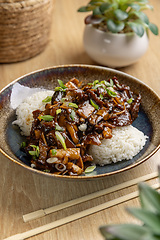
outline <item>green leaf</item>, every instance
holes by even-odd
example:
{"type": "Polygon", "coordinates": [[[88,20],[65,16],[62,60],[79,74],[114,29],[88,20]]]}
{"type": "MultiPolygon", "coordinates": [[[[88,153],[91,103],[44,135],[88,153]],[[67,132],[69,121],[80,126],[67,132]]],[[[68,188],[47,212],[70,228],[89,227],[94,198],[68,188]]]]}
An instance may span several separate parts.
{"type": "Polygon", "coordinates": [[[91,0],[89,3],[89,5],[101,5],[102,4],[102,0],[91,0]]]}
{"type": "Polygon", "coordinates": [[[145,5],[145,9],[153,10],[154,9],[152,5],[146,4],[145,5]]]}
{"type": "Polygon", "coordinates": [[[103,13],[107,10],[112,7],[112,4],[108,3],[107,1],[106,3],[102,3],[99,8],[100,8],[101,13],[103,13]]]}
{"type": "MultiPolygon", "coordinates": [[[[145,226],[141,226],[133,224],[121,224],[117,225],[109,225],[100,227],[100,230],[103,236],[107,239],[114,239],[113,237],[117,237],[115,239],[128,240],[138,240],[143,239],[147,240],[148,239],[152,240],[150,231],[145,226]]],[[[155,240],[154,237],[153,239],[155,240]]]]}
{"type": "Polygon", "coordinates": [[[159,215],[147,210],[143,209],[131,208],[126,209],[134,216],[140,220],[147,226],[151,229],[150,230],[156,234],[160,234],[160,213],[159,215]]]}
{"type": "Polygon", "coordinates": [[[151,23],[149,23],[149,28],[154,35],[158,35],[159,33],[158,28],[155,24],[151,23]]]}
{"type": "Polygon", "coordinates": [[[141,26],[143,25],[137,22],[129,22],[127,23],[129,26],[133,31],[134,32],[140,37],[142,37],[143,36],[145,31],[143,26],[141,26]]]}
{"type": "Polygon", "coordinates": [[[91,104],[94,108],[98,110],[99,108],[99,107],[91,98],[90,100],[91,104]]]}
{"type": "Polygon", "coordinates": [[[65,141],[62,135],[59,131],[55,131],[55,133],[57,140],[59,140],[62,145],[64,149],[65,150],[66,150],[66,146],[65,141]]]}
{"type": "Polygon", "coordinates": [[[116,9],[114,12],[114,14],[117,19],[117,20],[121,21],[127,19],[128,17],[128,16],[127,12],[123,11],[120,9],[116,9]]]}
{"type": "Polygon", "coordinates": [[[139,187],[139,192],[140,200],[142,208],[152,212],[155,213],[160,213],[160,195],[157,191],[146,184],[145,183],[141,183],[137,186],[139,187]]]}
{"type": "Polygon", "coordinates": [[[79,8],[78,11],[79,12],[86,12],[90,11],[87,6],[83,6],[79,8]]]}
{"type": "Polygon", "coordinates": [[[54,117],[50,115],[42,115],[44,116],[39,116],[39,119],[46,121],[48,121],[48,122],[53,120],[54,117]]]}
{"type": "Polygon", "coordinates": [[[92,0],[87,4],[91,5],[95,5],[97,2],[97,0],[92,0]]]}
{"type": "Polygon", "coordinates": [[[116,22],[111,19],[109,19],[108,21],[107,19],[107,24],[108,30],[112,32],[113,33],[117,33],[123,30],[125,25],[124,22],[116,22]]]}
{"type": "Polygon", "coordinates": [[[140,6],[138,4],[134,3],[131,3],[127,5],[129,6],[135,10],[138,11],[140,10],[140,6]]]}
{"type": "Polygon", "coordinates": [[[95,7],[97,8],[93,9],[93,16],[97,15],[101,15],[101,12],[99,7],[95,7]]]}
{"type": "Polygon", "coordinates": [[[142,3],[146,3],[147,5],[148,1],[149,0],[137,0],[137,2],[142,3]]]}
{"type": "Polygon", "coordinates": [[[147,16],[144,12],[135,11],[134,14],[146,24],[148,25],[149,24],[149,20],[147,16]]]}

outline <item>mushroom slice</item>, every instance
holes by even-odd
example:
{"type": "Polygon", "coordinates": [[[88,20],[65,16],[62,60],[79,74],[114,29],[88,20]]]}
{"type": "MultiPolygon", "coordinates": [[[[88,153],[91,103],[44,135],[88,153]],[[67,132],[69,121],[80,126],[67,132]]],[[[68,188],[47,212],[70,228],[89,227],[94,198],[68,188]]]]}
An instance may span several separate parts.
{"type": "Polygon", "coordinates": [[[77,88],[79,84],[79,80],[75,78],[73,78],[65,84],[66,87],[70,89],[77,89],[77,88]]]}
{"type": "Polygon", "coordinates": [[[81,175],[83,171],[79,166],[71,162],[68,162],[67,164],[67,168],[70,172],[77,173],[77,175],[81,175]]]}
{"type": "Polygon", "coordinates": [[[103,131],[103,136],[106,140],[107,139],[112,137],[112,129],[108,127],[105,127],[103,131]]]}
{"type": "Polygon", "coordinates": [[[90,101],[85,101],[83,104],[79,104],[79,109],[77,111],[78,115],[81,117],[86,119],[87,118],[92,114],[95,109],[89,102],[90,101]]]}
{"type": "Polygon", "coordinates": [[[45,164],[45,162],[47,158],[47,154],[48,148],[45,144],[41,138],[39,141],[39,157],[37,161],[41,163],[41,164],[45,164]]]}
{"type": "Polygon", "coordinates": [[[67,150],[61,149],[56,149],[56,154],[53,155],[52,148],[49,153],[51,158],[53,157],[57,157],[58,159],[62,159],[62,160],[67,156],[69,160],[78,160],[80,157],[80,148],[67,148],[67,150]]]}
{"type": "Polygon", "coordinates": [[[83,141],[81,145],[83,146],[84,145],[91,145],[89,144],[96,145],[101,145],[101,143],[100,138],[98,134],[93,134],[91,133],[85,136],[83,141]]]}
{"type": "Polygon", "coordinates": [[[79,142],[79,139],[77,135],[77,133],[75,129],[74,125],[68,122],[66,123],[66,127],[71,137],[72,141],[76,144],[80,143],[79,142]]]}
{"type": "Polygon", "coordinates": [[[78,159],[76,165],[77,163],[77,167],[78,165],[83,171],[84,169],[84,164],[82,159],[80,155],[80,158],[78,159]]]}

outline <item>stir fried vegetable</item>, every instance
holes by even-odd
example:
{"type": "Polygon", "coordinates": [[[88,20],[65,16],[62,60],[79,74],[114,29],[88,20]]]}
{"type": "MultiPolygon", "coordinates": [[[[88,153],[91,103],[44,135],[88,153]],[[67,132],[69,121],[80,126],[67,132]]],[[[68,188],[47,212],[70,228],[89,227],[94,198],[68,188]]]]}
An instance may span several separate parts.
{"type": "Polygon", "coordinates": [[[130,125],[137,117],[141,99],[140,95],[135,96],[135,95],[130,89],[130,87],[119,83],[116,77],[112,79],[102,81],[96,80],[92,83],[83,85],[78,79],[74,78],[64,84],[62,80],[58,80],[59,87],[56,87],[53,96],[49,96],[42,101],[46,103],[44,111],[36,110],[33,113],[34,120],[32,126],[31,132],[26,145],[23,144],[23,148],[30,158],[32,166],[41,170],[56,174],[67,175],[81,175],[87,167],[92,165],[93,157],[87,153],[88,148],[90,144],[96,145],[100,145],[102,139],[112,138],[112,128],[119,126],[123,126],[130,125]]]}

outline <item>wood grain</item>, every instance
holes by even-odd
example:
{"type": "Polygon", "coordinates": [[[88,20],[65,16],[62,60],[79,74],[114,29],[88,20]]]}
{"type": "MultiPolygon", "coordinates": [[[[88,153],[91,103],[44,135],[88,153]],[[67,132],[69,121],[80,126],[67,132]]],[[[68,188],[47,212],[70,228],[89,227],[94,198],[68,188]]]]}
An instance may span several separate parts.
{"type": "MultiPolygon", "coordinates": [[[[28,223],[24,223],[22,216],[30,212],[51,207],[76,198],[81,197],[96,191],[102,190],[157,170],[157,165],[160,164],[160,152],[157,152],[154,156],[139,166],[124,173],[117,174],[116,176],[111,176],[101,180],[75,182],[71,181],[62,181],[40,176],[40,175],[31,173],[23,168],[12,163],[3,156],[0,159],[0,217],[0,239],[6,238],[12,235],[18,234],[62,218],[86,209],[106,202],[130,192],[127,188],[115,193],[100,197],[91,201],[74,206],[49,215],[45,217],[28,223]]],[[[52,29],[49,42],[46,48],[42,53],[35,57],[26,61],[12,64],[0,64],[0,89],[1,89],[15,79],[25,74],[35,70],[56,65],[80,63],[98,65],[90,59],[85,52],[83,46],[83,40],[84,18],[87,13],[77,13],[77,9],[88,2],[87,0],[57,0],[55,3],[52,20],[52,29]]],[[[135,206],[139,205],[139,201],[136,199],[130,201],[103,211],[75,221],[28,239],[39,240],[90,240],[94,239],[99,240],[103,239],[98,230],[99,226],[104,224],[128,222],[136,222],[136,220],[126,213],[125,206],[135,206]]],[[[160,59],[160,38],[150,34],[150,44],[147,53],[136,63],[131,66],[119,69],[138,78],[149,85],[160,95],[160,69],[159,65],[160,59]]],[[[148,12],[151,21],[155,23],[160,27],[160,1],[154,0],[149,1],[154,7],[154,12],[148,12]]],[[[134,192],[137,187],[133,187],[134,192]]]]}
{"type": "MultiPolygon", "coordinates": [[[[53,229],[64,225],[80,219],[86,217],[87,217],[98,212],[105,210],[109,208],[125,202],[133,199],[139,196],[139,192],[137,191],[130,193],[121,197],[115,199],[96,206],[82,211],[68,216],[64,218],[52,222],[38,227],[22,233],[13,235],[7,238],[3,239],[4,240],[22,240],[27,239],[30,237],[32,237],[48,231],[53,229]]],[[[159,189],[159,183],[155,184],[150,186],[153,188],[154,189],[159,189]]]]}
{"type": "MultiPolygon", "coordinates": [[[[138,183],[148,181],[152,179],[158,178],[158,173],[157,171],[128,181],[120,184],[115,185],[109,188],[108,188],[88,194],[84,196],[65,202],[61,204],[56,205],[45,209],[41,209],[34,212],[33,212],[23,215],[23,219],[25,223],[26,222],[40,218],[52,213],[56,212],[60,210],[65,209],[72,206],[92,200],[96,198],[101,197],[110,193],[112,193],[112,194],[117,191],[119,191],[138,184],[138,183]]],[[[121,203],[122,201],[117,199],[116,199],[110,201],[111,203],[105,207],[107,208],[116,205],[117,205],[117,203],[115,204],[114,200],[119,200],[116,202],[121,203]]],[[[127,200],[127,195],[124,195],[125,197],[123,201],[127,201],[128,200],[131,198],[129,196],[127,200]]],[[[138,196],[137,193],[136,196],[138,196]]]]}

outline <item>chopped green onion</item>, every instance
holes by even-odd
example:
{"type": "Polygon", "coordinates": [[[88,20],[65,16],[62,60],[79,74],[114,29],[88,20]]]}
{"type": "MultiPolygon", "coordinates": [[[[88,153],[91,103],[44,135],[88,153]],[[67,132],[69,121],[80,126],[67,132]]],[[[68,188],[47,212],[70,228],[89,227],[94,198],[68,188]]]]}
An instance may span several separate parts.
{"type": "Polygon", "coordinates": [[[64,131],[64,129],[62,127],[57,124],[59,123],[56,123],[55,130],[58,131],[64,131]]]}
{"type": "Polygon", "coordinates": [[[36,151],[29,151],[29,153],[30,155],[35,156],[36,155],[36,151]]]}
{"type": "Polygon", "coordinates": [[[93,83],[93,87],[94,86],[99,83],[99,80],[95,80],[93,83]]]}
{"type": "Polygon", "coordinates": [[[116,93],[107,88],[106,89],[106,90],[109,96],[114,97],[118,96],[117,95],[116,93]]]}
{"type": "Polygon", "coordinates": [[[96,85],[91,88],[93,89],[97,89],[99,87],[103,87],[103,85],[99,83],[97,84],[96,85]]]}
{"type": "Polygon", "coordinates": [[[63,104],[66,100],[66,98],[61,98],[60,102],[61,101],[63,104]]]}
{"type": "Polygon", "coordinates": [[[75,103],[68,103],[68,105],[69,107],[78,108],[78,105],[75,103]]]}
{"type": "Polygon", "coordinates": [[[91,98],[90,100],[91,104],[94,108],[98,110],[99,108],[99,107],[91,98]]]}
{"type": "Polygon", "coordinates": [[[39,157],[39,146],[33,145],[29,145],[36,150],[33,151],[29,151],[29,154],[33,156],[39,157]]]}
{"type": "Polygon", "coordinates": [[[104,80],[99,83],[106,85],[104,86],[108,87],[111,86],[109,85],[111,84],[106,81],[104,80]]]}
{"type": "Polygon", "coordinates": [[[113,83],[114,84],[112,79],[110,79],[110,82],[109,82],[105,80],[101,81],[101,84],[103,84],[107,87],[113,87],[113,83]]]}
{"type": "Polygon", "coordinates": [[[58,79],[58,82],[60,86],[62,89],[66,89],[67,88],[63,83],[63,81],[58,79]]]}
{"type": "Polygon", "coordinates": [[[93,166],[90,166],[85,169],[85,173],[90,173],[94,171],[96,167],[96,165],[91,165],[93,166]]]}
{"type": "Polygon", "coordinates": [[[70,116],[73,121],[74,121],[75,116],[75,112],[76,111],[72,110],[70,116]]]}
{"type": "Polygon", "coordinates": [[[48,96],[43,100],[41,101],[43,102],[47,103],[45,102],[50,102],[52,98],[52,96],[48,96]]]}
{"type": "Polygon", "coordinates": [[[40,153],[39,150],[39,146],[37,146],[36,151],[36,155],[38,158],[40,153]]]}
{"type": "Polygon", "coordinates": [[[52,156],[55,156],[57,153],[56,149],[53,149],[51,150],[52,156]]]}
{"type": "Polygon", "coordinates": [[[56,91],[64,91],[66,90],[60,87],[56,87],[55,90],[56,91]]]}
{"type": "Polygon", "coordinates": [[[61,109],[57,109],[56,112],[57,116],[60,112],[61,114],[61,109]]]}
{"type": "Polygon", "coordinates": [[[62,145],[64,149],[65,150],[66,150],[66,146],[64,138],[60,132],[59,131],[55,131],[55,133],[57,140],[59,140],[62,145]]]}
{"type": "Polygon", "coordinates": [[[39,116],[40,119],[46,121],[52,121],[54,117],[50,115],[42,115],[44,116],[39,116]]]}
{"type": "Polygon", "coordinates": [[[110,79],[110,86],[113,87],[114,85],[114,83],[112,79],[110,79]]]}
{"type": "Polygon", "coordinates": [[[130,104],[133,102],[133,98],[131,98],[127,100],[127,103],[130,104]]]}
{"type": "Polygon", "coordinates": [[[101,96],[99,96],[102,101],[103,99],[104,98],[102,94],[99,95],[101,96]]]}
{"type": "Polygon", "coordinates": [[[26,142],[22,142],[21,144],[21,148],[25,148],[26,146],[26,142]]]}
{"type": "Polygon", "coordinates": [[[30,145],[31,147],[36,148],[38,147],[35,145],[30,145]]]}
{"type": "Polygon", "coordinates": [[[50,170],[49,169],[45,169],[42,171],[49,173],[50,173],[50,170]]]}
{"type": "Polygon", "coordinates": [[[88,85],[93,85],[93,83],[88,83],[88,85]]]}
{"type": "Polygon", "coordinates": [[[121,86],[118,84],[115,85],[120,89],[121,89],[121,86]]]}

